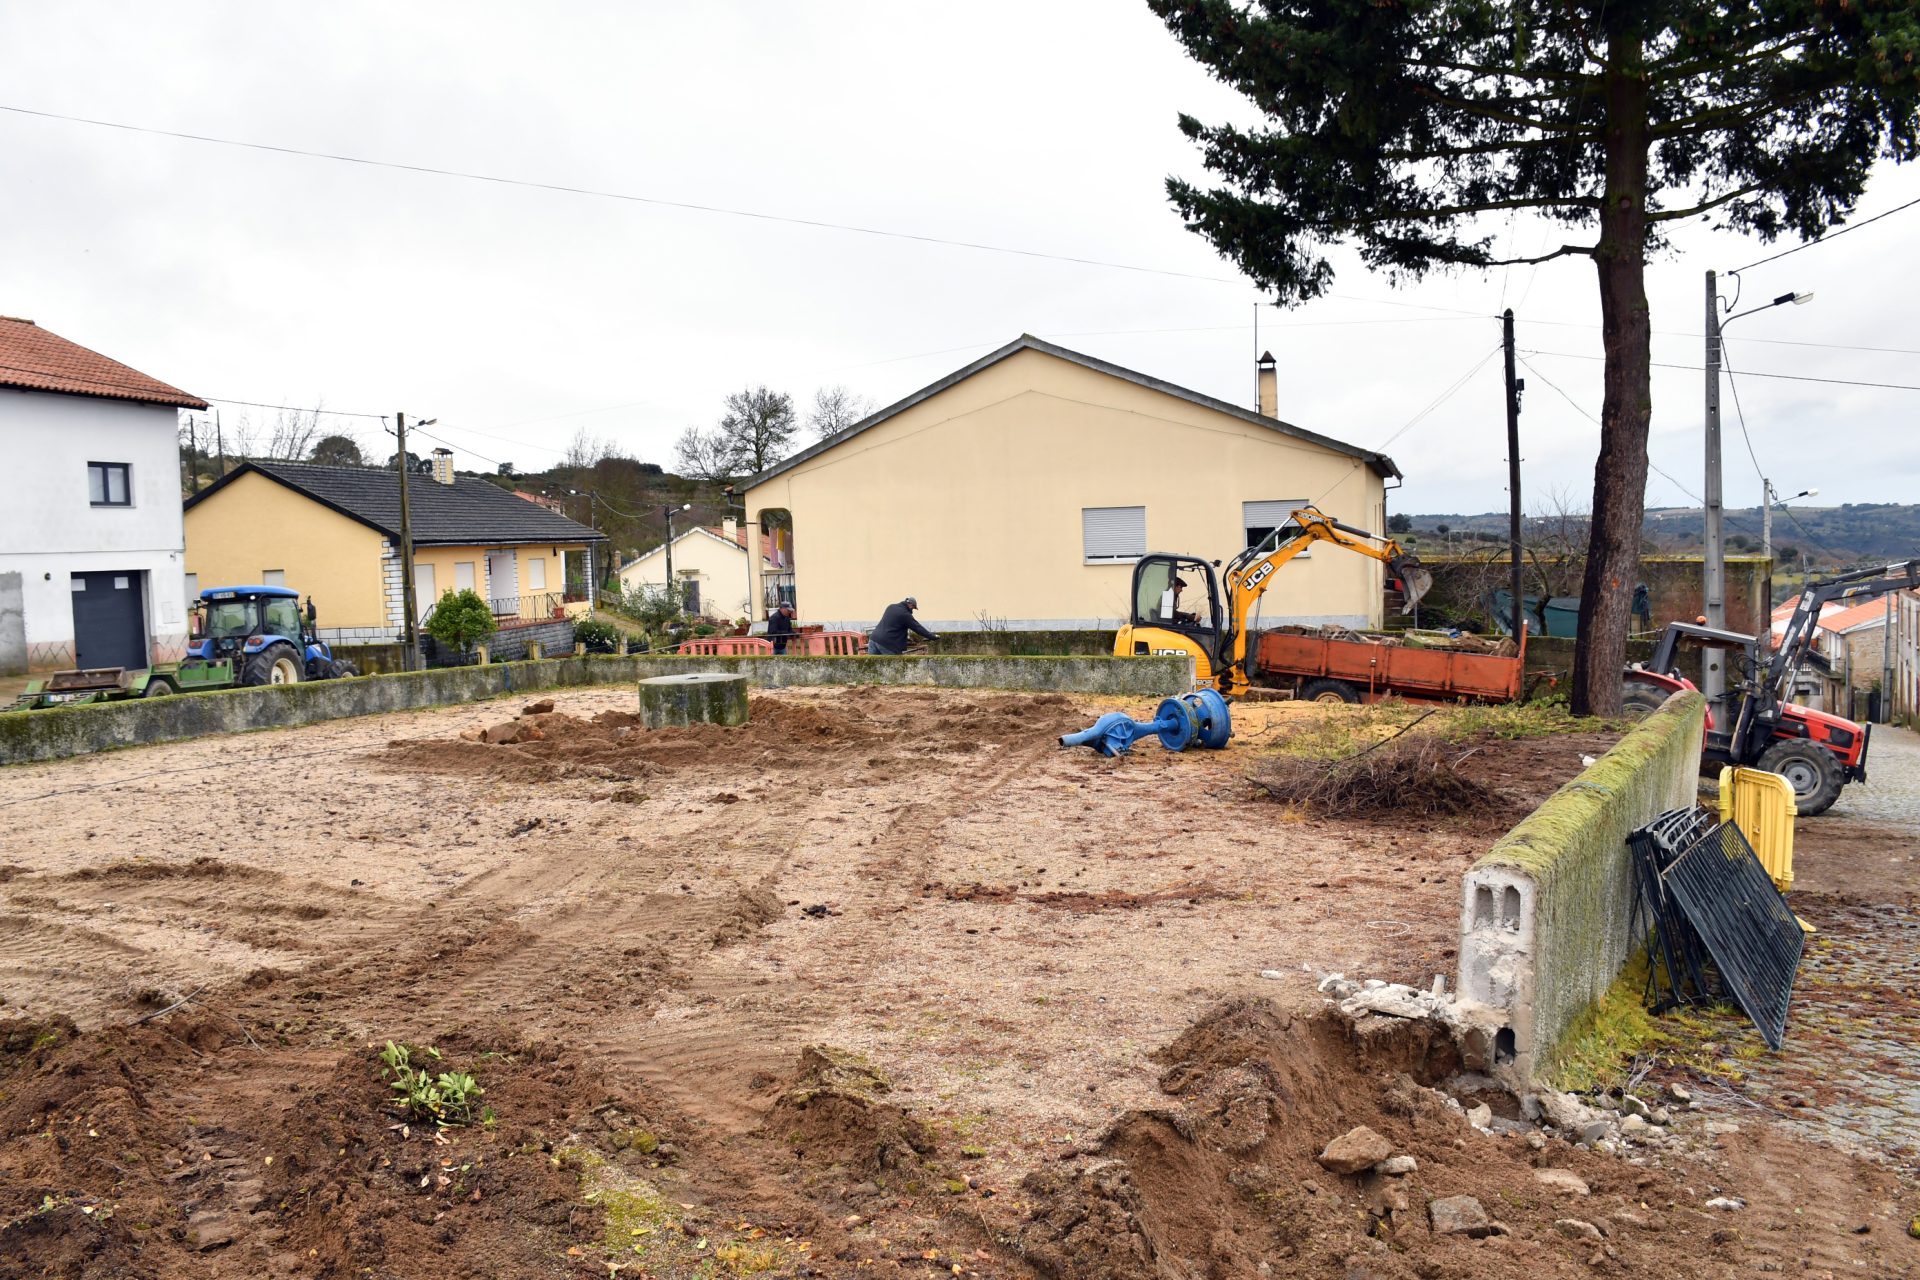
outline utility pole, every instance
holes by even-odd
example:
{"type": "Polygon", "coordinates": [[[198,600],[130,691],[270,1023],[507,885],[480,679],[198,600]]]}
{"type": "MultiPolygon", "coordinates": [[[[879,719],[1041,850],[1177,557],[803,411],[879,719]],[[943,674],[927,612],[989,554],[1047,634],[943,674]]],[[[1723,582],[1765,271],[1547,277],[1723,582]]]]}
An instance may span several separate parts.
{"type": "Polygon", "coordinates": [[[402,574],[403,638],[403,665],[406,670],[418,670],[420,665],[414,570],[414,549],[411,535],[405,413],[397,413],[396,418],[398,484],[400,511],[400,529],[399,533],[402,574]]]}
{"type": "Polygon", "coordinates": [[[1525,384],[1516,379],[1516,348],[1513,310],[1507,308],[1503,314],[1503,335],[1510,504],[1510,589],[1512,600],[1512,633],[1518,645],[1523,643],[1525,613],[1522,590],[1522,504],[1519,441],[1520,394],[1525,384]]]}
{"type": "Polygon", "coordinates": [[[226,458],[224,450],[223,430],[219,410],[215,409],[216,423],[216,438],[219,461],[219,471],[216,479],[223,478],[226,473],[226,458]]]}
{"type": "Polygon", "coordinates": [[[1893,671],[1892,644],[1895,615],[1894,606],[1898,591],[1887,593],[1883,626],[1883,656],[1879,722],[1885,724],[1892,722],[1893,671]]]}
{"type": "MultiPolygon", "coordinates": [[[[1763,492],[1762,517],[1762,552],[1765,563],[1765,586],[1764,595],[1765,613],[1770,617],[1773,606],[1774,577],[1771,532],[1773,507],[1775,500],[1775,491],[1769,478],[1762,477],[1763,492]]],[[[1771,638],[1771,628],[1769,623],[1768,629],[1760,634],[1771,638]]]]}
{"type": "MultiPolygon", "coordinates": [[[[1726,629],[1725,595],[1725,555],[1723,523],[1720,399],[1721,341],[1716,272],[1708,271],[1705,276],[1705,408],[1704,533],[1704,613],[1709,627],[1726,629]]],[[[1709,651],[1703,663],[1702,691],[1710,704],[1720,700],[1724,692],[1724,669],[1709,651]]]]}

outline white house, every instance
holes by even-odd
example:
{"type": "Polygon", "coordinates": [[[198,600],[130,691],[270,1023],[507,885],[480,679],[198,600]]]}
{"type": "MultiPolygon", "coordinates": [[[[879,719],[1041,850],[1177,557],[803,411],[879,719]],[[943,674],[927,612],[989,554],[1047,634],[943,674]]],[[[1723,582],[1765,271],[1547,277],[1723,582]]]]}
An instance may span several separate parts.
{"type": "Polygon", "coordinates": [[[204,401],[21,319],[0,316],[0,440],[7,456],[6,517],[0,521],[0,675],[80,666],[138,668],[183,657],[188,632],[177,408],[207,409],[204,401]]]}
{"type": "MultiPolygon", "coordinates": [[[[720,526],[696,526],[675,535],[671,545],[672,574],[681,589],[688,612],[730,618],[749,616],[750,587],[746,539],[738,524],[730,518],[720,526]]],[[[666,543],[634,558],[621,567],[618,575],[624,589],[662,588],[666,581],[667,562],[666,543]]],[[[761,533],[761,576],[769,579],[780,572],[779,553],[771,536],[761,533]]]]}

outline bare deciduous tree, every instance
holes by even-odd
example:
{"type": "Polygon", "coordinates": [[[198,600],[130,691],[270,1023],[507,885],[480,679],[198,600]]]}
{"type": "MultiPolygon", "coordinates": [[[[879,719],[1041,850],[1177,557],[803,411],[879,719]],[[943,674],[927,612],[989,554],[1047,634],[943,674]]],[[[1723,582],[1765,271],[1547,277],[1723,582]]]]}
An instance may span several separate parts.
{"type": "Polygon", "coordinates": [[[808,419],[808,425],[817,440],[833,435],[853,425],[873,412],[873,402],[841,384],[817,389],[808,419]]]}
{"type": "Polygon", "coordinates": [[[731,478],[763,472],[783,455],[799,427],[789,395],[772,391],[762,383],[727,396],[722,420],[712,428],[689,427],[676,443],[676,459],[683,475],[708,480],[731,478]]]}

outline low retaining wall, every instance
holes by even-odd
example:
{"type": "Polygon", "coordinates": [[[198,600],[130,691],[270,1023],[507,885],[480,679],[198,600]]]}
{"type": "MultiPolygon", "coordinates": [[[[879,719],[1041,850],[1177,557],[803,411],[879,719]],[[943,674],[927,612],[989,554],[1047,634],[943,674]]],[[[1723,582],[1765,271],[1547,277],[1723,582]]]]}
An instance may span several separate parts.
{"type": "Polygon", "coordinates": [[[819,685],[868,685],[982,688],[1163,698],[1193,689],[1192,659],[1167,656],[1130,658],[953,655],[808,657],[741,656],[711,657],[639,655],[628,658],[642,677],[706,670],[743,674],[755,685],[774,688],[819,685]]]}
{"type": "Polygon", "coordinates": [[[1472,1020],[1488,1028],[1494,1039],[1496,1075],[1522,1086],[1551,1065],[1558,1043],[1580,1013],[1608,990],[1637,944],[1628,932],[1635,888],[1626,835],[1662,811],[1695,803],[1705,704],[1699,693],[1677,693],[1500,840],[1470,868],[1464,880],[1457,988],[1472,1020]]]}
{"type": "Polygon", "coordinates": [[[927,644],[928,652],[937,655],[1031,656],[1044,655],[1109,656],[1113,654],[1116,633],[1113,629],[1089,630],[1014,631],[1007,630],[946,631],[927,644]]]}
{"type": "Polygon", "coordinates": [[[122,747],[175,741],[213,734],[298,726],[326,720],[468,702],[555,688],[632,682],[645,677],[694,671],[727,671],[746,675],[753,684],[769,687],[820,685],[913,685],[1162,697],[1191,689],[1191,661],[1185,658],[787,657],[712,658],[608,655],[452,668],[0,714],[0,765],[48,760],[122,747]]]}

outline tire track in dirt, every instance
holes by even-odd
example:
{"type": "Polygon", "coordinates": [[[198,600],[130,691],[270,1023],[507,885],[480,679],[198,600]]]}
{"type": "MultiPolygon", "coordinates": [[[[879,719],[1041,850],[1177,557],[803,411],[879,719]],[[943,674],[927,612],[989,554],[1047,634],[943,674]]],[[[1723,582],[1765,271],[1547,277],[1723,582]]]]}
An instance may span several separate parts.
{"type": "MultiPolygon", "coordinates": [[[[643,1023],[611,1026],[597,1045],[608,1052],[617,1071],[629,1073],[683,1114],[721,1134],[744,1134],[760,1125],[806,1044],[817,1037],[837,1006],[801,974],[769,972],[764,940],[756,956],[741,948],[716,948],[696,963],[686,981],[643,1023]]],[[[998,801],[1004,791],[1057,749],[1049,739],[1042,744],[1007,748],[1000,761],[929,796],[923,779],[881,788],[879,796],[900,799],[870,837],[861,837],[843,803],[864,790],[826,795],[800,822],[758,833],[760,839],[786,838],[798,857],[844,851],[851,840],[861,853],[836,914],[814,917],[814,925],[834,929],[826,967],[842,964],[854,971],[885,967],[891,922],[914,903],[940,829],[998,801]]]]}

